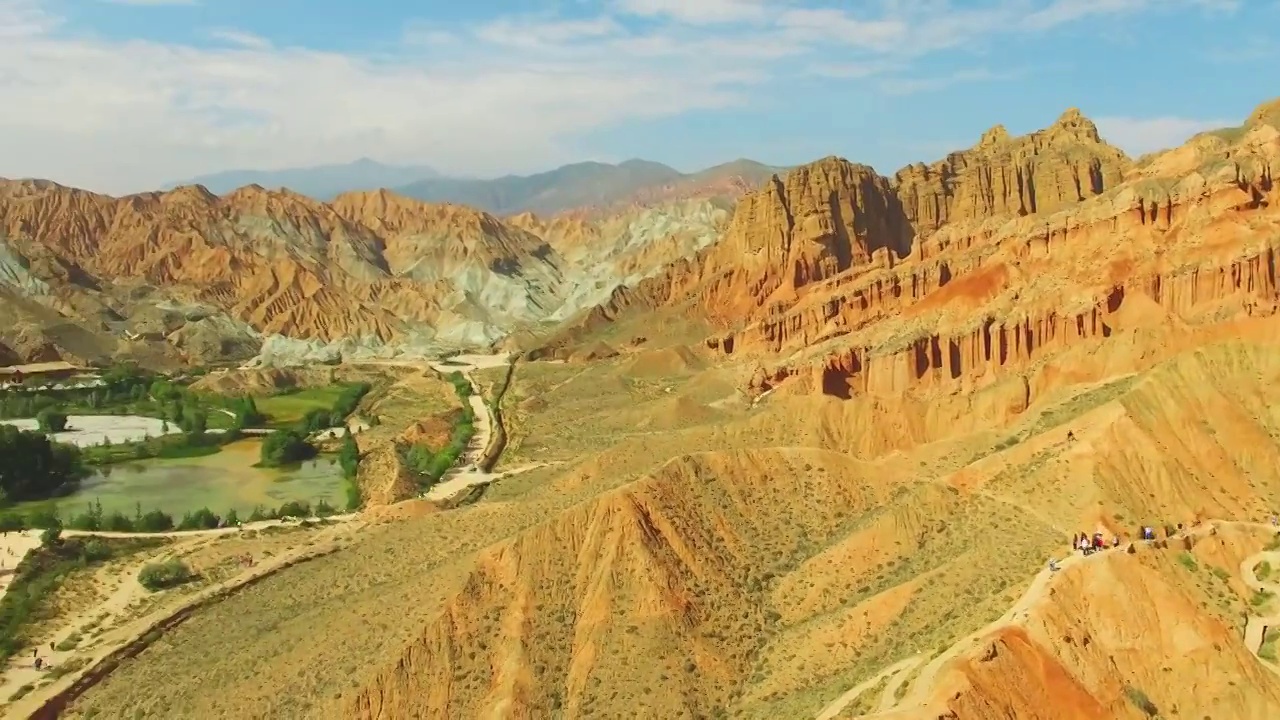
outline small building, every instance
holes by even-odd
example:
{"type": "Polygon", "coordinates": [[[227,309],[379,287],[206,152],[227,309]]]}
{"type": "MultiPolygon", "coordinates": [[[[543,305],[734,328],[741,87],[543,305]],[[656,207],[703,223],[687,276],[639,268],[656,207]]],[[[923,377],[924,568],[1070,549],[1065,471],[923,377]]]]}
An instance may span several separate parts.
{"type": "Polygon", "coordinates": [[[65,380],[73,377],[88,370],[88,368],[81,367],[65,361],[48,362],[0,367],[0,383],[21,383],[27,379],[34,378],[51,381],[65,380]]]}

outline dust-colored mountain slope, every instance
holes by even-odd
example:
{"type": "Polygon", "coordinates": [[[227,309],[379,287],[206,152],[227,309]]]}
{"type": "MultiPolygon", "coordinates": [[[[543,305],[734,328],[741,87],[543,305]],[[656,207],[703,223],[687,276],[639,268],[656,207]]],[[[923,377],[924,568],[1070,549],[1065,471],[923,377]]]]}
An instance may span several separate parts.
{"type": "Polygon", "coordinates": [[[1268,718],[1280,711],[1280,676],[1262,665],[1242,645],[1232,612],[1247,599],[1226,558],[1238,559],[1264,544],[1264,532],[1236,530],[1227,525],[1218,534],[1189,541],[1172,540],[1163,548],[1138,546],[1135,553],[1115,552],[1064,570],[1053,582],[1050,593],[1033,604],[1023,620],[985,636],[941,676],[930,706],[873,716],[887,720],[1010,717],[1050,720],[1055,718],[1140,719],[1158,716],[1268,718]]]}
{"type": "Polygon", "coordinates": [[[548,318],[559,322],[607,300],[618,287],[630,287],[659,274],[670,264],[691,257],[718,241],[732,214],[731,206],[722,202],[686,201],[654,207],[639,208],[624,214],[600,217],[566,216],[543,218],[527,213],[509,218],[508,222],[548,241],[564,260],[566,275],[561,305],[548,318]]]}
{"type": "MultiPolygon", "coordinates": [[[[35,331],[56,323],[77,324],[109,347],[120,336],[181,355],[216,355],[220,347],[258,344],[273,336],[334,346],[336,355],[388,344],[449,346],[487,344],[525,326],[569,316],[605,299],[620,285],[637,283],[676,258],[689,256],[714,241],[727,213],[722,205],[691,201],[677,207],[636,209],[629,215],[561,224],[530,219],[515,225],[466,207],[422,203],[383,191],[342,195],[327,205],[293,193],[248,186],[218,198],[198,186],[116,199],[40,181],[0,181],[0,290],[53,310],[56,315],[35,325],[35,331]],[[557,249],[572,247],[572,260],[563,259],[557,249]]],[[[11,341],[16,354],[34,357],[33,341],[11,341]]]]}
{"type": "MultiPolygon", "coordinates": [[[[1028,407],[964,397],[978,415],[901,398],[767,397],[753,409],[734,399],[733,373],[689,364],[647,377],[632,356],[584,366],[522,364],[505,403],[516,465],[532,457],[568,461],[535,477],[505,480],[481,503],[376,529],[351,548],[251,588],[188,622],[87,693],[68,716],[129,714],[160,701],[137,689],[164,682],[169,717],[396,717],[475,716],[658,717],[811,717],[857,683],[908,657],[932,658],[1004,614],[1070,534],[1102,526],[1132,534],[1139,523],[1191,522],[1196,517],[1251,517],[1280,502],[1280,420],[1269,410],[1280,370],[1274,344],[1221,343],[1205,332],[1200,345],[1134,376],[1045,389],[1028,407]],[[718,412],[660,429],[637,427],[639,419],[670,413],[673,407],[718,412]],[[317,633],[316,627],[358,627],[377,632],[317,633]],[[545,399],[546,410],[518,411],[533,398],[545,399]],[[227,625],[261,630],[228,639],[227,625]]],[[[1148,658],[1165,657],[1170,647],[1202,648],[1240,641],[1224,629],[1248,606],[1245,597],[1211,590],[1206,610],[1171,555],[1148,578],[1125,566],[1098,577],[1095,564],[1080,567],[1080,591],[1056,590],[1028,621],[1050,623],[1027,641],[1001,633],[1001,673],[1041,680],[1058,657],[1050,698],[1081,708],[1121,709],[1102,648],[1125,649],[1124,678],[1162,708],[1177,706],[1182,714],[1242,717],[1271,706],[1268,693],[1227,692],[1232,675],[1253,660],[1224,645],[1221,657],[1192,653],[1201,686],[1225,689],[1201,698],[1148,658]],[[1136,613],[1129,604],[1149,593],[1166,596],[1160,613],[1136,613]],[[1058,630],[1070,624],[1078,647],[1088,633],[1089,652],[1073,656],[1058,630]]],[[[971,660],[963,652],[917,689],[910,681],[900,717],[988,718],[993,710],[1032,718],[1041,696],[1017,697],[979,662],[969,686],[955,684],[971,660]]],[[[1232,564],[1225,550],[1202,556],[1206,568],[1232,564]]],[[[1094,351],[1101,358],[1127,338],[1115,334],[1094,351]]]]}
{"type": "MultiPolygon", "coordinates": [[[[1057,575],[1044,567],[1075,532],[1133,535],[1140,525],[1193,525],[1206,518],[1258,520],[1280,506],[1280,354],[1273,253],[1279,132],[1264,107],[1237,131],[1206,135],[1117,172],[1111,152],[1074,116],[1030,140],[991,138],[994,148],[952,162],[959,176],[943,225],[908,207],[898,183],[834,158],[794,172],[742,204],[723,239],[678,269],[622,289],[541,350],[571,363],[521,362],[501,406],[510,440],[502,465],[554,463],[498,482],[475,504],[429,515],[407,502],[402,523],[377,528],[347,550],[246,590],[187,623],[85,694],[70,715],[125,716],[163,706],[168,717],[745,717],[852,717],[882,705],[887,717],[968,720],[996,717],[1142,717],[1144,706],[1185,717],[1269,717],[1278,710],[1276,684],[1240,640],[1255,597],[1233,575],[1266,538],[1201,533],[1188,549],[1147,547],[1073,561],[1057,575]],[[998,195],[983,162],[1042,184],[998,195]],[[846,692],[880,676],[880,693],[832,708],[846,692]],[[1095,175],[1103,182],[1073,196],[1074,179],[1095,175]],[[373,622],[373,632],[318,632],[373,622]],[[256,629],[231,641],[225,627],[256,629]]],[[[574,243],[547,242],[563,259],[574,243]]],[[[576,230],[588,245],[605,236],[576,230]]]]}
{"type": "Polygon", "coordinates": [[[390,277],[376,255],[377,238],[346,222],[320,204],[300,196],[248,187],[220,199],[196,187],[116,199],[46,184],[13,183],[0,204],[0,229],[13,245],[41,247],[96,279],[136,279],[175,290],[175,295],[218,306],[265,332],[287,332],[296,327],[311,327],[321,337],[361,334],[389,337],[399,322],[373,304],[368,291],[358,303],[347,292],[375,288],[390,277]]]}
{"type": "MultiPolygon", "coordinates": [[[[343,713],[361,717],[509,714],[536,717],[557,709],[574,718],[630,712],[651,716],[799,717],[812,713],[858,678],[915,653],[934,653],[1000,615],[1021,593],[1020,585],[1072,531],[1102,523],[1124,533],[1153,518],[1191,522],[1196,515],[1251,517],[1280,499],[1277,430],[1265,393],[1253,407],[1234,413],[1233,429],[1265,442],[1248,465],[1215,461],[1215,437],[1178,434],[1208,408],[1227,409],[1221,395],[1275,386],[1274,347],[1227,345],[1208,348],[1161,365],[1092,411],[1085,402],[1042,409],[1067,412],[1078,439],[1066,442],[1063,427],[1043,427],[1042,416],[1024,418],[1028,438],[938,483],[875,465],[859,472],[861,492],[888,493],[869,503],[847,497],[849,479],[831,476],[829,454],[792,450],[692,457],[552,520],[481,556],[468,588],[401,661],[343,713]],[[1129,469],[1138,451],[1166,468],[1142,474],[1129,469]],[[1139,428],[1123,442],[1107,442],[1128,414],[1139,428]],[[1162,445],[1175,439],[1189,447],[1186,455],[1165,459],[1162,445]],[[727,616],[740,622],[728,637],[715,623],[727,616]],[[984,467],[1002,470],[987,482],[974,482],[984,467]],[[688,659],[691,678],[675,673],[680,657],[688,659]],[[741,651],[756,659],[748,672],[737,659],[741,651]],[[648,693],[666,674],[665,693],[648,693]],[[760,643],[739,651],[744,636],[760,643]]],[[[1222,598],[1212,610],[1170,570],[1178,561],[1166,556],[1152,573],[1107,565],[1074,575],[1084,587],[1065,589],[1092,610],[1072,610],[1070,593],[1042,610],[1048,627],[1031,642],[1011,629],[992,640],[1013,667],[991,671],[951,708],[957,718],[988,718],[998,708],[1017,717],[1039,717],[1040,700],[1067,704],[1077,716],[1129,717],[1123,687],[1137,687],[1158,706],[1250,717],[1280,701],[1273,677],[1261,695],[1240,690],[1208,695],[1190,692],[1152,660],[1183,649],[1169,670],[1196,668],[1225,690],[1233,676],[1263,677],[1228,625],[1246,600],[1222,598]],[[1045,668],[1042,654],[1068,652],[1054,626],[1074,618],[1077,633],[1102,647],[1045,668]],[[1013,674],[1029,678],[1028,696],[1010,695],[996,679],[1013,674]],[[1116,678],[1104,648],[1123,641],[1128,654],[1111,656],[1125,669],[1116,678]],[[1163,611],[1132,611],[1137,598],[1158,597],[1163,611]],[[1135,628],[1113,641],[1105,628],[1123,621],[1135,628]]]]}

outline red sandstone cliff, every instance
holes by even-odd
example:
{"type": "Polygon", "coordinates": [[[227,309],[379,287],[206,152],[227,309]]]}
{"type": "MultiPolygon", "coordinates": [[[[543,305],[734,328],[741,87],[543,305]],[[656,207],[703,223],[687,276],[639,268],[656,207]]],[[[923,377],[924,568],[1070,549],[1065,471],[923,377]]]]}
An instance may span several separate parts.
{"type": "Polygon", "coordinates": [[[796,377],[798,387],[838,395],[902,391],[920,384],[991,382],[1004,368],[1025,367],[1047,353],[1125,329],[1172,328],[1275,313],[1277,297],[1274,255],[1280,240],[1274,179],[1280,160],[1277,102],[1262,105],[1240,128],[1195,137],[1184,146],[1134,165],[1100,139],[1092,123],[1071,110],[1046,130],[1015,140],[997,127],[978,146],[930,166],[904,168],[891,183],[864,167],[830,157],[799,169],[743,200],[725,239],[698,258],[636,288],[621,291],[582,321],[587,326],[626,317],[636,309],[681,308],[707,318],[719,331],[706,342],[715,354],[756,357],[763,366],[753,385],[760,391],[796,377]]]}

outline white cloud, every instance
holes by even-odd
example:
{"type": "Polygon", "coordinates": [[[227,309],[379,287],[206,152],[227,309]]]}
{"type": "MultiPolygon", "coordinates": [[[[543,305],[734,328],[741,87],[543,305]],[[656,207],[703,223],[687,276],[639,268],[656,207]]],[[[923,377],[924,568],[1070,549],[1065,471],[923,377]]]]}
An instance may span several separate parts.
{"type": "Polygon", "coordinates": [[[272,47],[272,43],[267,39],[254,34],[232,29],[217,29],[209,33],[213,39],[220,40],[229,44],[245,48],[256,49],[268,49],[272,47]]]}
{"type": "MultiPolygon", "coordinates": [[[[1036,31],[1150,0],[992,0],[981,8],[955,9],[948,0],[878,0],[876,14],[817,7],[795,0],[595,0],[609,11],[573,21],[546,15],[498,18],[473,26],[407,22],[397,43],[370,55],[273,45],[268,39],[229,27],[203,31],[215,44],[198,46],[133,39],[111,39],[77,30],[53,12],[56,0],[0,0],[0,175],[34,175],[113,192],[135,191],[197,174],[238,167],[270,168],[321,164],[368,156],[391,162],[428,164],[450,173],[476,175],[528,172],[583,157],[573,143],[587,133],[628,121],[675,115],[699,109],[739,106],[776,93],[763,84],[810,74],[853,81],[913,70],[913,61],[927,54],[976,44],[1003,33],[1036,31]]],[[[940,83],[998,79],[954,73],[946,77],[884,82],[881,91],[925,90],[940,83]]],[[[1223,0],[1162,0],[1161,5],[1216,2],[1223,0]]],[[[153,0],[116,0],[133,4],[171,4],[153,0]]]]}
{"type": "Polygon", "coordinates": [[[617,8],[619,12],[642,17],[663,17],[682,22],[700,25],[709,25],[725,23],[760,22],[768,17],[771,4],[778,5],[776,0],[727,0],[617,0],[617,8]]]}
{"type": "Polygon", "coordinates": [[[116,5],[148,7],[155,6],[193,6],[199,4],[199,0],[99,0],[99,2],[116,5]]]}
{"type": "Polygon", "coordinates": [[[1191,137],[1204,131],[1237,125],[1238,121],[1219,119],[1202,120],[1174,117],[1139,118],[1123,117],[1099,117],[1094,120],[1102,137],[1134,158],[1146,153],[1175,147],[1182,144],[1191,137]]]}
{"type": "Polygon", "coordinates": [[[868,78],[901,69],[903,66],[899,63],[887,61],[867,61],[865,62],[818,63],[811,64],[808,68],[808,72],[814,76],[841,79],[857,79],[868,78]]]}
{"type": "Polygon", "coordinates": [[[943,75],[932,77],[898,78],[888,78],[877,83],[882,92],[892,95],[907,95],[938,90],[958,84],[998,81],[1012,79],[1024,75],[1025,71],[1017,70],[998,72],[985,68],[970,68],[972,69],[957,70],[943,75]]]}

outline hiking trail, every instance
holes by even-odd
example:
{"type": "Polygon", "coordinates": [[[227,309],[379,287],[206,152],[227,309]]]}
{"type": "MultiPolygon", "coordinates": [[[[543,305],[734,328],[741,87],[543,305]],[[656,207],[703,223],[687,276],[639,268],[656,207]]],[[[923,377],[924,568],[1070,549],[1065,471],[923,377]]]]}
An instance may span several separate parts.
{"type": "MultiPolygon", "coordinates": [[[[909,678],[912,669],[919,664],[921,656],[917,655],[898,662],[870,679],[852,688],[817,715],[815,720],[832,720],[852,701],[887,675],[898,674],[881,695],[879,706],[869,717],[908,707],[925,707],[930,699],[938,674],[962,653],[973,650],[992,634],[999,630],[1019,625],[1028,618],[1030,609],[1046,599],[1054,576],[1072,566],[1089,562],[1137,544],[1159,542],[1135,540],[1115,548],[1108,548],[1088,556],[1075,553],[1057,561],[1057,570],[1051,570],[1047,564],[1032,579],[1027,589],[1000,618],[954,643],[948,649],[925,664],[900,701],[894,698],[899,686],[909,678]]],[[[1280,597],[1280,583],[1261,582],[1254,574],[1254,567],[1264,559],[1280,569],[1280,550],[1259,552],[1242,562],[1240,571],[1245,583],[1254,589],[1270,591],[1280,597]]],[[[1245,643],[1255,656],[1262,645],[1262,630],[1267,626],[1280,627],[1280,611],[1272,615],[1248,619],[1245,643]]],[[[1273,529],[1269,523],[1223,520],[1207,520],[1165,540],[1176,540],[1208,534],[1217,526],[1232,525],[1273,529]]],[[[1280,668],[1259,657],[1264,665],[1280,674],[1280,668]]]]}

